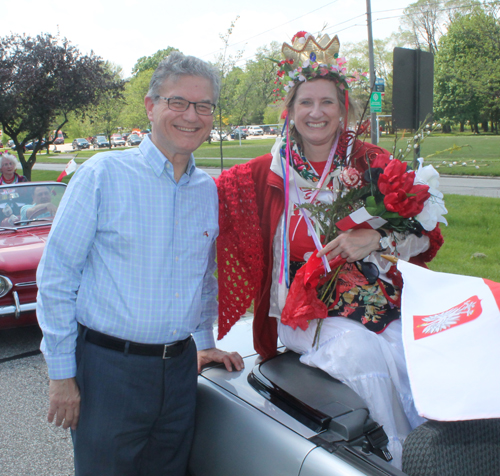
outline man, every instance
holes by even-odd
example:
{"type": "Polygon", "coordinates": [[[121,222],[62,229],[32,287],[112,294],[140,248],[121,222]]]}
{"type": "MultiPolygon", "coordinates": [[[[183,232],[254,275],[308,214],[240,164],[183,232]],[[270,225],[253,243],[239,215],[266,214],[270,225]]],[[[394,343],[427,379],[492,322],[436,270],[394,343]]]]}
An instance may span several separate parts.
{"type": "Polygon", "coordinates": [[[34,189],[33,196],[33,205],[26,205],[21,208],[20,215],[21,220],[53,217],[57,211],[57,207],[51,203],[51,191],[49,187],[45,186],[39,186],[34,189]]]}
{"type": "Polygon", "coordinates": [[[192,153],[204,141],[212,127],[213,113],[220,89],[218,73],[204,61],[175,52],[163,61],[153,75],[145,102],[148,117],[153,126],[152,133],[144,139],[139,148],[95,155],[77,170],[60,205],[37,274],[39,290],[37,314],[44,336],[41,347],[48,365],[50,381],[49,421],[72,429],[76,476],[184,475],[192,437],[197,373],[202,365],[211,361],[223,362],[228,370],[244,368],[239,354],[222,352],[214,348],[212,328],[217,312],[215,270],[215,240],[218,233],[217,187],[209,176],[195,167],[192,153]]]}

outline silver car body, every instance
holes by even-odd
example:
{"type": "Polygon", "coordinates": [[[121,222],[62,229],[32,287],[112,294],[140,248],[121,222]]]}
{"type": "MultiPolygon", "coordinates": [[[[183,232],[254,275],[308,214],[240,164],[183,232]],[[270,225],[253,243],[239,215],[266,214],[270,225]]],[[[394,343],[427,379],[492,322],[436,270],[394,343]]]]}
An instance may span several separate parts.
{"type": "MultiPolygon", "coordinates": [[[[345,442],[327,444],[319,440],[329,432],[315,430],[287,409],[272,395],[266,395],[266,391],[258,391],[252,383],[264,368],[252,346],[252,320],[239,322],[217,346],[225,350],[236,351],[245,356],[245,369],[239,372],[228,372],[220,365],[204,369],[199,377],[198,390],[197,417],[194,442],[189,467],[189,475],[194,476],[276,476],[319,476],[400,475],[404,474],[372,453],[364,452],[361,447],[345,442]]],[[[331,381],[345,398],[356,400],[351,407],[358,408],[354,413],[337,417],[340,429],[343,419],[358,415],[363,419],[369,416],[363,401],[346,386],[324,374],[323,379],[331,381]]],[[[304,367],[306,372],[323,372],[298,364],[304,367]]],[[[294,353],[287,353],[286,358],[299,359],[294,353]]],[[[307,386],[308,382],[300,382],[301,386],[307,386]]],[[[316,390],[321,395],[322,387],[316,390]]],[[[333,401],[336,406],[343,405],[333,401]]]]}

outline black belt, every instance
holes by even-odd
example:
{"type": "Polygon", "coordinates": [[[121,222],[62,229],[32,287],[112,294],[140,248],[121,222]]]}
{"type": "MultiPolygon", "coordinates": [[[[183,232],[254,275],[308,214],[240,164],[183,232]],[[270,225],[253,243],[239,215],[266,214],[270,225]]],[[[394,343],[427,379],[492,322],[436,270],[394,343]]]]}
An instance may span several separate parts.
{"type": "Polygon", "coordinates": [[[145,344],[128,341],[113,337],[88,328],[78,323],[78,328],[79,334],[83,336],[85,340],[91,343],[102,347],[121,352],[145,356],[158,356],[167,359],[179,356],[190,344],[192,336],[180,341],[169,344],[145,344]]]}

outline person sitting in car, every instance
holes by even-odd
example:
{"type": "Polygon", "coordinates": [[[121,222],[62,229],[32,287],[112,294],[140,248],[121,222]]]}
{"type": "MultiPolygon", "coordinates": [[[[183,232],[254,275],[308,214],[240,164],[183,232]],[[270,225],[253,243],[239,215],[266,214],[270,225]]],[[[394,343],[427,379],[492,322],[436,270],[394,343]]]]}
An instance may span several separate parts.
{"type": "Polygon", "coordinates": [[[57,209],[55,205],[51,203],[51,191],[48,186],[40,186],[35,188],[33,195],[33,205],[26,205],[21,208],[21,213],[20,220],[28,220],[38,218],[47,218],[54,217],[57,209]]]}
{"type": "Polygon", "coordinates": [[[14,223],[19,220],[19,216],[15,215],[11,206],[8,202],[2,209],[2,213],[6,217],[1,221],[0,226],[5,227],[10,227],[14,226],[14,223]]]}

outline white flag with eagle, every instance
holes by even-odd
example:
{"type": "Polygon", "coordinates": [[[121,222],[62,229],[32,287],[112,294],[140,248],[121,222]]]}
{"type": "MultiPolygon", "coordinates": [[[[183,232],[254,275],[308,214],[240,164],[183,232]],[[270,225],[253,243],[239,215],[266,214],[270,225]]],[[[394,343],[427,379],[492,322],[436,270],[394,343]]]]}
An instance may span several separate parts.
{"type": "Polygon", "coordinates": [[[448,421],[495,418],[500,418],[500,284],[486,279],[436,272],[399,260],[397,266],[402,273],[404,282],[401,308],[403,331],[403,340],[410,382],[417,410],[420,415],[433,420],[448,421]]]}

